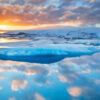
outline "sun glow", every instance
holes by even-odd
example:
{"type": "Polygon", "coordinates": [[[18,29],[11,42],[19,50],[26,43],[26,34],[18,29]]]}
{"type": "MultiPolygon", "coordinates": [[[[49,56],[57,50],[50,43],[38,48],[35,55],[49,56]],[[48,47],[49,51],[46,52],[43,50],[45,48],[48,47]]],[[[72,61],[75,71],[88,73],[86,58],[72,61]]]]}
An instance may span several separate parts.
{"type": "Polygon", "coordinates": [[[0,25],[0,29],[3,30],[8,28],[8,26],[4,25],[0,25]]]}
{"type": "Polygon", "coordinates": [[[36,29],[49,28],[57,27],[62,26],[76,26],[76,27],[80,25],[81,24],[83,24],[81,22],[77,22],[77,24],[73,22],[67,23],[68,22],[64,23],[60,23],[56,24],[57,23],[53,24],[45,24],[31,25],[24,26],[18,25],[20,26],[16,25],[18,26],[14,25],[0,25],[0,30],[23,30],[36,29]]]}
{"type": "Polygon", "coordinates": [[[0,25],[0,30],[26,30],[34,28],[31,26],[22,26],[18,25],[20,26],[10,25],[0,25]]]}

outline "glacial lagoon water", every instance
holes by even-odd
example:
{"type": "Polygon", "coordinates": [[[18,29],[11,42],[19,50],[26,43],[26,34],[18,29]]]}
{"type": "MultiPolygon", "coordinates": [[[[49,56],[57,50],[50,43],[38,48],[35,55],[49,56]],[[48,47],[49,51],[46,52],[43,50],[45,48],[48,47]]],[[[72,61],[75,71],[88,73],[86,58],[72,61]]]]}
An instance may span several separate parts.
{"type": "Polygon", "coordinates": [[[35,38],[30,40],[24,39],[25,40],[21,39],[2,38],[0,42],[0,100],[100,100],[100,52],[99,54],[100,49],[99,45],[94,45],[96,43],[100,44],[99,43],[99,41],[95,39],[96,40],[71,40],[59,39],[55,37],[37,37],[35,38]],[[33,51],[35,50],[39,52],[37,52],[33,51]],[[42,51],[39,49],[42,48],[42,51]]]}

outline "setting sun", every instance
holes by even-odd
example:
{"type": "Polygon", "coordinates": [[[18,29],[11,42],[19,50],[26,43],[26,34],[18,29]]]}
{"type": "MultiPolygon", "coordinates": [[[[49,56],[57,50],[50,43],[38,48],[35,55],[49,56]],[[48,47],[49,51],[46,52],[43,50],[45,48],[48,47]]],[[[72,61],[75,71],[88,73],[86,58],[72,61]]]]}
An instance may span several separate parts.
{"type": "Polygon", "coordinates": [[[19,26],[21,25],[17,26],[5,25],[0,25],[0,30],[27,30],[33,27],[30,26],[19,26]]]}
{"type": "Polygon", "coordinates": [[[0,29],[2,30],[3,29],[7,29],[9,27],[5,25],[0,25],[0,29]]]}

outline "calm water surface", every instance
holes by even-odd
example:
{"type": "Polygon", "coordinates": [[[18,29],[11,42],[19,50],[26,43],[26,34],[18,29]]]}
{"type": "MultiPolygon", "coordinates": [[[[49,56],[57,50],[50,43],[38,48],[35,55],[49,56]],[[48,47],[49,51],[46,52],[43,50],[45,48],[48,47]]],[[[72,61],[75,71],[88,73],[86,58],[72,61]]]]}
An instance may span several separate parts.
{"type": "MultiPolygon", "coordinates": [[[[100,100],[100,53],[95,53],[91,55],[86,55],[74,57],[66,57],[61,55],[59,56],[54,55],[38,56],[34,56],[32,61],[31,62],[27,61],[31,58],[29,57],[23,61],[19,60],[19,62],[16,57],[11,59],[7,59],[4,55],[3,57],[0,56],[2,58],[0,61],[0,100],[100,100]],[[16,60],[12,60],[15,59],[16,58],[16,60]]],[[[30,47],[34,45],[34,44],[38,45],[45,42],[45,41],[44,37],[43,40],[39,41],[39,38],[34,41],[29,42],[25,40],[26,41],[19,41],[19,39],[16,41],[9,39],[3,39],[0,43],[0,48],[10,48],[14,46],[24,47],[28,45],[30,47]],[[36,40],[38,40],[37,42],[36,44],[36,40]]],[[[52,43],[51,39],[47,42],[52,43]]],[[[63,42],[66,43],[65,39],[63,42]]]]}

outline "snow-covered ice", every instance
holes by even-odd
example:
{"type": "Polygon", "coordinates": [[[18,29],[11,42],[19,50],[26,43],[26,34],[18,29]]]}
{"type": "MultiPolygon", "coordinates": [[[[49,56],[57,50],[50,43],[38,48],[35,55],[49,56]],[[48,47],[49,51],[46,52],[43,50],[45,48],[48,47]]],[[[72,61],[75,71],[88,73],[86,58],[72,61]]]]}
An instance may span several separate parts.
{"type": "Polygon", "coordinates": [[[100,29],[98,28],[84,28],[86,29],[78,28],[67,28],[65,29],[58,29],[39,30],[21,31],[9,31],[4,34],[0,34],[0,55],[9,56],[25,56],[42,55],[66,55],[67,57],[76,56],[87,55],[99,52],[100,51],[99,46],[100,46],[99,31],[100,29]]]}

